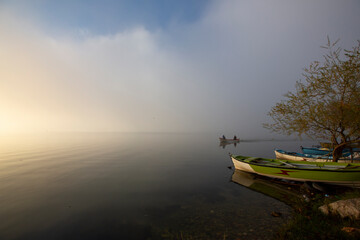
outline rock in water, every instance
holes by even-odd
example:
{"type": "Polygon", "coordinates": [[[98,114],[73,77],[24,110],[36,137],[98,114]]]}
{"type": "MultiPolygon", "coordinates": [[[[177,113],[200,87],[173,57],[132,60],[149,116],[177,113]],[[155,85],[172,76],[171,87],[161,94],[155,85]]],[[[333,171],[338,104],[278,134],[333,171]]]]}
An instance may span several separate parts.
{"type": "Polygon", "coordinates": [[[347,217],[355,220],[360,218],[360,198],[354,198],[356,199],[341,200],[319,207],[319,210],[323,212],[323,213],[327,215],[330,214],[340,215],[343,219],[347,217]]]}

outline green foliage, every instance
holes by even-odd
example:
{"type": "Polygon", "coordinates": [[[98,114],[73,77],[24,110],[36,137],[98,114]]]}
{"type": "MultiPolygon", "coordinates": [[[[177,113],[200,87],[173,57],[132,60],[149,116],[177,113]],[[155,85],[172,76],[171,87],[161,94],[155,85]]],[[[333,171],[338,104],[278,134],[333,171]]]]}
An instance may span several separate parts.
{"type": "Polygon", "coordinates": [[[337,41],[333,44],[328,39],[328,44],[324,47],[328,52],[324,57],[324,63],[316,61],[311,63],[309,67],[304,69],[303,81],[297,81],[295,93],[289,92],[285,95],[285,99],[275,105],[268,114],[274,122],[269,124],[264,124],[264,127],[276,132],[290,135],[291,134],[305,135],[316,140],[317,138],[331,140],[336,146],[342,143],[349,143],[360,139],[360,40],[357,45],[350,50],[343,50],[337,47],[337,41]]]}

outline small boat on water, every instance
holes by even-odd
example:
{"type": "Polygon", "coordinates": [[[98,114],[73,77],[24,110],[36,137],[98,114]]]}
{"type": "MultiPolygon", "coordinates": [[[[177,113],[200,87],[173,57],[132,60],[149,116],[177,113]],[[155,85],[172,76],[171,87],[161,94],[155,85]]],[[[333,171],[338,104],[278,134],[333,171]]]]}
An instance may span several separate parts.
{"type": "Polygon", "coordinates": [[[360,164],[331,162],[322,163],[320,162],[312,162],[284,161],[273,159],[251,157],[230,155],[233,163],[236,169],[247,172],[269,177],[304,182],[319,182],[329,184],[351,187],[360,188],[360,164]]]}
{"type": "Polygon", "coordinates": [[[236,138],[238,139],[233,139],[219,138],[220,142],[223,143],[235,143],[240,142],[240,139],[236,138]]]}
{"type": "MultiPolygon", "coordinates": [[[[306,154],[294,152],[288,152],[283,150],[277,149],[273,152],[275,152],[276,159],[288,160],[297,161],[301,161],[320,162],[331,162],[333,158],[332,155],[320,155],[306,154]]],[[[350,157],[342,158],[338,159],[338,162],[351,163],[352,161],[359,162],[360,160],[360,159],[356,158],[352,159],[350,157]]]]}

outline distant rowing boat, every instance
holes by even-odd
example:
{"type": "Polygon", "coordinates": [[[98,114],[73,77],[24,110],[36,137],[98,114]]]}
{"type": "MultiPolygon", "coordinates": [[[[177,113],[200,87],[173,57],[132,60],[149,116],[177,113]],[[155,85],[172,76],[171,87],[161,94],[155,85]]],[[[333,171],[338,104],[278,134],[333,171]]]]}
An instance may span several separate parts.
{"type": "Polygon", "coordinates": [[[360,188],[360,164],[352,164],[332,162],[323,163],[317,162],[282,161],[280,160],[230,155],[236,169],[251,173],[255,173],[264,176],[275,178],[297,181],[304,182],[320,182],[324,183],[351,187],[360,188]]]}
{"type": "Polygon", "coordinates": [[[235,143],[240,142],[240,139],[229,139],[219,138],[220,142],[225,143],[234,143],[237,142],[235,143]]]}

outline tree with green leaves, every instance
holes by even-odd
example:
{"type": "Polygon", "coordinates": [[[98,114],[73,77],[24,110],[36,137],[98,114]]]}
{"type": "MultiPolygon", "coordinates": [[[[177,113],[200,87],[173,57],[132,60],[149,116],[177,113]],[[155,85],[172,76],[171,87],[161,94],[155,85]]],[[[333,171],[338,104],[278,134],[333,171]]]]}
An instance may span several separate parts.
{"type": "Polygon", "coordinates": [[[315,61],[311,63],[309,67],[305,68],[303,75],[304,79],[296,82],[295,92],[289,92],[285,95],[285,99],[275,105],[268,114],[274,122],[265,124],[264,127],[276,132],[289,135],[296,134],[300,136],[305,135],[313,139],[322,139],[330,141],[334,145],[333,156],[333,161],[337,161],[342,154],[343,149],[352,145],[352,144],[360,142],[360,40],[356,46],[349,50],[344,50],[336,46],[338,41],[331,43],[329,39],[327,45],[323,47],[327,50],[322,63],[315,61]]]}

